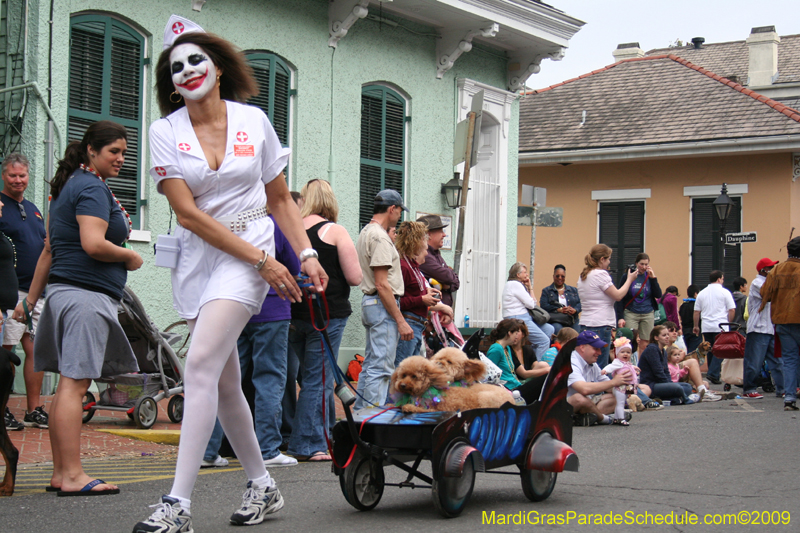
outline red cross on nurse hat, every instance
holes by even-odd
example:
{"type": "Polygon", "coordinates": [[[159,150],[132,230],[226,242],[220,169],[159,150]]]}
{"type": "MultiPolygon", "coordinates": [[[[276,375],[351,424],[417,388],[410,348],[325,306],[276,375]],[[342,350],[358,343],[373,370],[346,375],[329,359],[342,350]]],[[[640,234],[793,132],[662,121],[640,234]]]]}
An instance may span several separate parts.
{"type": "Polygon", "coordinates": [[[169,19],[165,28],[163,47],[164,50],[170,47],[178,36],[184,33],[198,32],[205,33],[202,27],[192,21],[180,16],[173,14],[169,19]]]}

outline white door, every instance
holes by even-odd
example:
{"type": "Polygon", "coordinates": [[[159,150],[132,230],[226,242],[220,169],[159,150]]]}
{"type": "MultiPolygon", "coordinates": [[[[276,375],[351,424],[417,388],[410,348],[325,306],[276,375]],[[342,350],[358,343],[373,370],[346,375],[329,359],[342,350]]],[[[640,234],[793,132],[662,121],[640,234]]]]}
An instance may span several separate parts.
{"type": "Polygon", "coordinates": [[[498,148],[501,130],[499,122],[484,110],[480,134],[480,146],[477,163],[471,170],[468,197],[461,281],[461,287],[458,293],[456,315],[459,325],[466,314],[470,317],[470,327],[493,328],[501,317],[501,295],[505,277],[505,228],[506,224],[505,189],[499,168],[500,155],[498,148]]]}

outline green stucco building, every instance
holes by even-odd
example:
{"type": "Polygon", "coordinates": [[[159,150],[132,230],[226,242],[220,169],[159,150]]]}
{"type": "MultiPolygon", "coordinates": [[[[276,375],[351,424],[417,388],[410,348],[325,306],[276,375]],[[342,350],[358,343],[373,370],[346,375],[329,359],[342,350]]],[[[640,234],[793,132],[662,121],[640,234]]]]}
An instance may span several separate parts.
{"type": "MultiPolygon", "coordinates": [[[[0,157],[19,149],[33,162],[27,198],[44,209],[55,162],[69,140],[79,139],[89,122],[104,118],[123,123],[130,133],[128,158],[120,177],[109,184],[134,218],[133,246],[146,260],[143,268],[130,274],[129,282],[159,328],[178,320],[172,308],[169,270],[154,266],[153,242],[171,224],[167,200],[157,193],[149,176],[148,126],[159,117],[154,88],[154,67],[162,48],[166,21],[174,12],[231,41],[247,53],[263,92],[250,103],[263,107],[275,125],[282,142],[293,150],[287,174],[292,191],[314,178],[330,179],[341,206],[340,221],[354,238],[368,218],[375,192],[388,186],[400,190],[414,217],[420,212],[452,216],[454,229],[457,212],[446,205],[440,187],[464,166],[452,164],[456,125],[468,114],[474,94],[485,91],[478,161],[472,169],[461,276],[456,312],[460,324],[467,313],[473,326],[492,326],[499,317],[500,294],[505,275],[516,254],[518,95],[526,78],[538,70],[543,59],[561,59],[570,39],[583,23],[547,5],[533,0],[208,0],[3,0],[0,21],[0,157]]],[[[343,339],[340,362],[363,350],[363,328],[360,322],[358,289],[353,289],[354,310],[343,339]]],[[[444,254],[452,265],[452,249],[444,254]]]]}

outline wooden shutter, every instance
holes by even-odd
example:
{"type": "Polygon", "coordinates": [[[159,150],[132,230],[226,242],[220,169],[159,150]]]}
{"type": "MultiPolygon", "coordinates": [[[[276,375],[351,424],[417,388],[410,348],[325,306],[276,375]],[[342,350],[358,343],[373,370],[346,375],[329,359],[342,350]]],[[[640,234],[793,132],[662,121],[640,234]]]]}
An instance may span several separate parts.
{"type": "Polygon", "coordinates": [[[622,273],[626,267],[634,262],[637,255],[644,250],[644,224],[645,204],[642,200],[637,202],[601,202],[599,207],[600,219],[600,242],[609,246],[613,252],[609,269],[615,281],[622,273]]]}
{"type": "MultiPolygon", "coordinates": [[[[722,268],[728,283],[732,282],[734,278],[741,275],[741,244],[725,246],[725,266],[721,268],[722,247],[720,243],[720,224],[713,205],[714,198],[695,198],[692,202],[692,284],[696,284],[700,290],[708,285],[710,271],[722,268]]],[[[733,197],[734,207],[731,212],[726,223],[726,233],[733,233],[741,231],[741,197],[733,197]]]]}
{"type": "Polygon", "coordinates": [[[263,110],[270,120],[283,147],[289,146],[290,97],[294,93],[291,89],[291,72],[287,64],[277,56],[271,53],[253,52],[247,54],[248,62],[253,69],[254,75],[260,90],[259,94],[248,100],[248,104],[256,106],[263,110]]]}
{"type": "Polygon", "coordinates": [[[405,149],[405,101],[400,95],[384,86],[365,86],[362,91],[360,184],[359,221],[362,227],[368,223],[373,214],[374,198],[377,193],[384,189],[390,188],[396,190],[403,196],[405,149]]]}
{"type": "Polygon", "coordinates": [[[139,223],[141,158],[142,152],[140,144],[142,121],[142,72],[144,61],[143,49],[144,39],[134,30],[116,19],[98,15],[74,16],[71,21],[70,46],[68,114],[68,140],[81,140],[87,127],[98,120],[111,120],[126,127],[128,135],[128,148],[125,161],[118,177],[108,179],[109,186],[131,216],[135,228],[139,223]]]}

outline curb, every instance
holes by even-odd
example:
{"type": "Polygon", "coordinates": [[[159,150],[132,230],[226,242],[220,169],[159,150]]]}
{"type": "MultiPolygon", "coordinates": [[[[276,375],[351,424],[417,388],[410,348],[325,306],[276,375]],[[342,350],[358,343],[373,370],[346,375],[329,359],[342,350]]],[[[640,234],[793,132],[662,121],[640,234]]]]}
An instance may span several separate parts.
{"type": "Polygon", "coordinates": [[[178,446],[180,437],[180,430],[150,430],[128,429],[98,429],[97,431],[123,437],[166,445],[178,446]]]}

